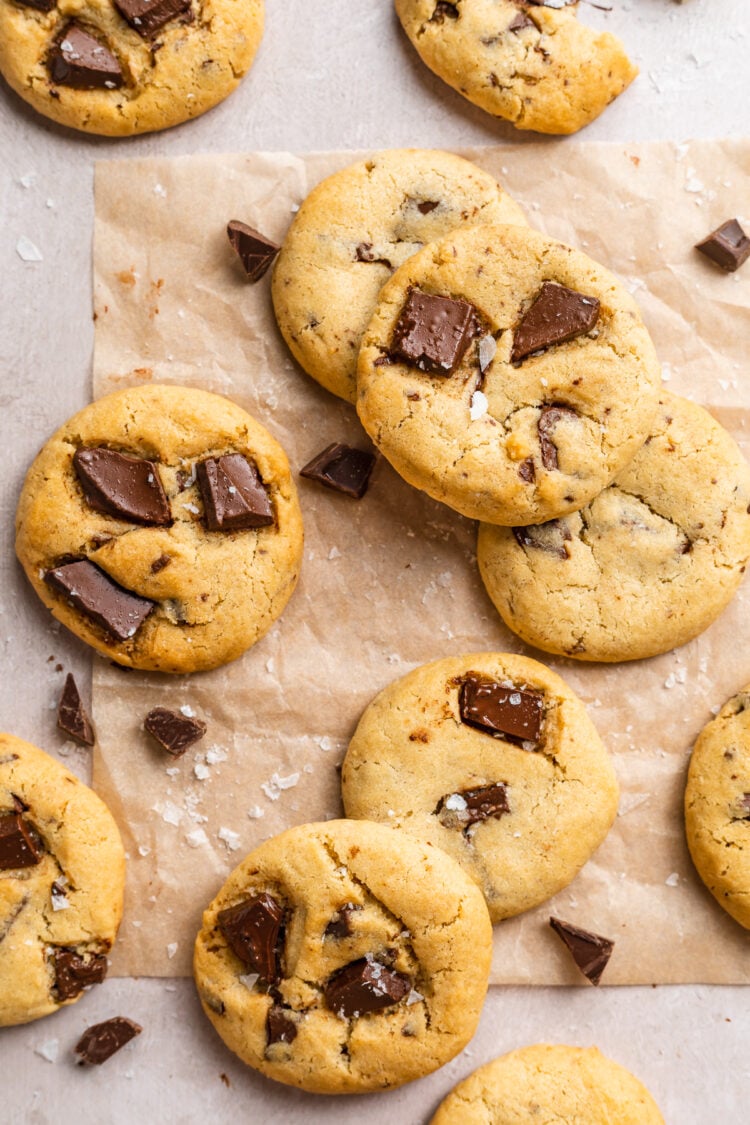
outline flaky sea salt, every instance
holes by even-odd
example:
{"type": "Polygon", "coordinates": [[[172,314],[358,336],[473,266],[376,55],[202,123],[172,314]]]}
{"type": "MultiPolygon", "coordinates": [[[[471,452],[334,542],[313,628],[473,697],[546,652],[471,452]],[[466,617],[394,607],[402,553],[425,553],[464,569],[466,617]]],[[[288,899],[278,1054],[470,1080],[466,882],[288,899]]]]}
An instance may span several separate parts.
{"type": "Polygon", "coordinates": [[[228,759],[228,755],[227,751],[215,745],[208,748],[205,755],[206,762],[210,765],[215,765],[225,761],[228,759]]]}
{"type": "Polygon", "coordinates": [[[680,882],[680,875],[676,872],[674,872],[669,875],[665,881],[666,886],[674,887],[678,886],[680,882]]]}
{"type": "Polygon", "coordinates": [[[56,1039],[50,1039],[34,1049],[34,1053],[45,1060],[54,1064],[57,1060],[59,1052],[59,1041],[56,1039]]]}
{"type": "Polygon", "coordinates": [[[463,811],[467,809],[467,802],[460,793],[453,793],[445,799],[444,806],[445,808],[452,811],[463,811]]]}
{"type": "Polygon", "coordinates": [[[21,259],[26,262],[39,262],[43,261],[43,256],[38,247],[26,236],[22,235],[18,240],[16,246],[16,252],[21,259]]]}
{"type": "Polygon", "coordinates": [[[250,819],[261,819],[264,815],[264,811],[259,805],[255,805],[248,809],[247,814],[250,819]]]}
{"type": "Polygon", "coordinates": [[[193,772],[196,778],[200,781],[207,780],[210,776],[210,770],[208,766],[203,763],[199,762],[195,764],[193,772]]]}
{"type": "Polygon", "coordinates": [[[167,950],[167,955],[169,959],[173,958],[177,952],[178,948],[178,942],[168,943],[166,948],[167,950]]]}
{"type": "Polygon", "coordinates": [[[218,838],[224,843],[230,851],[235,851],[239,849],[241,845],[241,838],[239,834],[226,827],[221,827],[218,832],[218,838]]]}
{"type": "Polygon", "coordinates": [[[480,340],[478,348],[478,355],[480,370],[484,375],[496,353],[497,345],[493,336],[488,334],[480,340]]]}
{"type": "Polygon", "coordinates": [[[198,828],[189,833],[185,837],[186,843],[193,849],[208,843],[208,838],[205,832],[202,828],[198,828]]]}
{"type": "Polygon", "coordinates": [[[259,978],[259,973],[250,973],[250,974],[239,975],[239,980],[244,986],[250,990],[253,989],[259,978]]]}
{"type": "Polygon", "coordinates": [[[482,391],[477,390],[473,393],[470,406],[470,419],[474,421],[486,416],[488,409],[488,400],[482,391]]]}

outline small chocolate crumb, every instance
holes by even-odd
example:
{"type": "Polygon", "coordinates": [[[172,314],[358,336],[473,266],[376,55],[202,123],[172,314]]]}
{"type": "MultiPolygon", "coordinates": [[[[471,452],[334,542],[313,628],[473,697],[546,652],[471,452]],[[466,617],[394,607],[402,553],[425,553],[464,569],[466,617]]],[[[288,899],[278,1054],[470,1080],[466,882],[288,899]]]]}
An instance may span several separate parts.
{"type": "Polygon", "coordinates": [[[82,745],[93,746],[95,741],[94,733],[90,718],[83,706],[78,688],[73,675],[68,673],[58,707],[57,716],[57,726],[82,745]]]}
{"type": "Polygon", "coordinates": [[[736,218],[727,221],[697,244],[695,248],[727,272],[735,272],[750,256],[750,240],[736,218]]]}
{"type": "Polygon", "coordinates": [[[305,465],[300,471],[300,475],[356,499],[361,499],[367,490],[375,462],[375,454],[340,443],[332,443],[305,465]]]}
{"type": "Polygon", "coordinates": [[[281,248],[255,229],[237,220],[231,220],[227,226],[227,235],[231,245],[240,260],[249,281],[254,283],[260,280],[268,270],[274,259],[281,248]]]}
{"type": "Polygon", "coordinates": [[[172,560],[171,555],[163,554],[151,563],[150,568],[152,574],[158,573],[170,564],[172,560]]]}
{"type": "Polygon", "coordinates": [[[425,215],[430,213],[439,206],[439,201],[425,201],[417,203],[417,208],[421,214],[425,215]]]}
{"type": "Polygon", "coordinates": [[[88,1028],[75,1047],[75,1054],[79,1056],[79,1065],[101,1065],[134,1038],[142,1032],[142,1028],[135,1022],[125,1017],[115,1017],[88,1028]]]}
{"type": "Polygon", "coordinates": [[[593,985],[598,985],[614,948],[614,941],[581,929],[554,917],[550,917],[549,924],[568,948],[577,966],[593,985]]]}
{"type": "Polygon", "coordinates": [[[222,1072],[220,1075],[220,1079],[227,1088],[231,1088],[231,1081],[226,1073],[222,1072]]]}
{"type": "Polygon", "coordinates": [[[208,726],[204,721],[158,706],[148,713],[144,721],[144,728],[172,757],[180,757],[191,746],[204,737],[208,726]]]}

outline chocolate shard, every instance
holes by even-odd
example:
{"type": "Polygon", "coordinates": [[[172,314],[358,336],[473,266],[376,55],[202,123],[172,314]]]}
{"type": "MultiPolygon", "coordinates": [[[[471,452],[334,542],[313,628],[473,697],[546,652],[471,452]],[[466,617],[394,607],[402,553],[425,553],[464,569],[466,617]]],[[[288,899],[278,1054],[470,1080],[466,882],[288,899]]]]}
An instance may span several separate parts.
{"type": "Polygon", "coordinates": [[[47,58],[47,64],[51,80],[56,84],[78,89],[108,88],[115,89],[123,85],[124,79],[120,63],[104,43],[75,22],[69,24],[53,44],[47,58]]]}
{"type": "Polygon", "coordinates": [[[142,1032],[141,1026],[126,1017],[114,1017],[106,1021],[92,1026],[85,1031],[75,1048],[79,1065],[101,1065],[134,1038],[142,1032]]]}
{"type": "Polygon", "coordinates": [[[391,343],[391,351],[396,357],[425,371],[444,376],[450,376],[456,371],[467,349],[480,329],[477,311],[469,302],[426,293],[416,289],[411,289],[396,324],[391,343]]]}
{"type": "Polygon", "coordinates": [[[147,526],[168,526],[172,521],[170,507],[155,464],[143,458],[131,457],[103,447],[78,449],[73,458],[73,464],[87,502],[95,510],[135,523],[147,526]]]}
{"type": "Polygon", "coordinates": [[[367,490],[376,459],[374,454],[339,443],[332,443],[305,465],[300,471],[300,475],[356,499],[361,499],[367,490]]]}
{"type": "Polygon", "coordinates": [[[144,38],[148,38],[170,21],[191,10],[191,0],[114,0],[116,7],[125,20],[144,38]]]}
{"type": "Polygon", "coordinates": [[[324,937],[337,939],[343,939],[351,935],[352,931],[351,915],[363,909],[361,905],[350,903],[346,903],[338,910],[326,927],[324,933],[324,937]]]}
{"type": "Polygon", "coordinates": [[[538,549],[564,560],[570,559],[570,552],[565,543],[572,542],[572,534],[566,523],[560,520],[552,520],[542,524],[513,528],[513,533],[520,546],[538,549]]]}
{"type": "Polygon", "coordinates": [[[180,757],[191,746],[204,737],[207,727],[205,721],[162,707],[151,709],[144,721],[144,728],[171,756],[180,757]]]}
{"type": "Polygon", "coordinates": [[[351,1018],[390,1007],[400,1002],[410,993],[412,986],[408,978],[369,956],[351,963],[333,975],[326,984],[324,991],[327,1004],[336,1014],[345,1018],[351,1018]]]}
{"type": "Polygon", "coordinates": [[[297,1035],[297,1026],[287,1014],[289,1010],[278,1004],[273,1004],[268,1012],[266,1022],[266,1032],[267,1046],[280,1042],[289,1043],[293,1042],[297,1035]]]}
{"type": "Polygon", "coordinates": [[[12,870],[25,868],[37,865],[41,860],[44,853],[29,826],[19,812],[0,814],[0,870],[12,870]]]}
{"type": "Polygon", "coordinates": [[[736,218],[727,221],[697,244],[695,248],[718,265],[727,272],[735,272],[750,256],[750,240],[736,218]]]}
{"type": "Polygon", "coordinates": [[[571,408],[560,405],[550,405],[542,408],[538,422],[538,429],[542,464],[546,470],[555,470],[559,469],[558,450],[552,439],[552,434],[558,422],[566,416],[574,418],[578,417],[577,412],[571,408]]]}
{"type": "Polygon", "coordinates": [[[598,320],[600,308],[599,300],[552,282],[544,282],[538,295],[515,329],[510,362],[517,364],[533,353],[570,340],[591,331],[598,320]]]}
{"type": "Polygon", "coordinates": [[[269,496],[255,464],[238,452],[201,462],[196,465],[198,483],[203,501],[207,527],[213,531],[228,531],[252,529],[272,525],[275,521],[269,496]]]}
{"type": "Polygon", "coordinates": [[[576,927],[555,917],[550,917],[549,924],[568,948],[577,966],[593,985],[598,985],[614,948],[614,941],[576,927]]]}
{"type": "Polygon", "coordinates": [[[249,281],[254,283],[261,279],[269,268],[281,248],[268,239],[257,230],[237,220],[228,222],[227,229],[227,234],[232,247],[238,256],[249,281]]]}
{"type": "Polygon", "coordinates": [[[540,735],[543,713],[543,695],[540,691],[517,688],[469,675],[462,682],[459,694],[459,709],[462,722],[492,735],[501,734],[523,742],[537,743],[540,735]]]}
{"type": "Polygon", "coordinates": [[[491,785],[473,789],[457,791],[442,797],[434,811],[441,823],[446,827],[466,830],[475,824],[491,818],[498,819],[511,811],[507,794],[507,786],[503,783],[496,783],[491,785]]]}
{"type": "Polygon", "coordinates": [[[107,958],[102,954],[79,955],[75,951],[62,948],[54,949],[55,989],[59,1000],[64,1001],[75,998],[88,986],[102,983],[106,976],[108,968],[107,958]]]}
{"type": "Polygon", "coordinates": [[[95,741],[94,733],[90,718],[84,708],[76,682],[72,674],[68,672],[58,707],[57,718],[57,726],[75,740],[84,745],[93,746],[95,741]]]}
{"type": "Polygon", "coordinates": [[[271,895],[264,893],[255,898],[249,899],[219,913],[217,919],[218,926],[233,953],[266,983],[276,983],[281,979],[280,960],[280,949],[285,910],[271,895]]]}
{"type": "Polygon", "coordinates": [[[155,602],[134,594],[120,586],[96,565],[87,560],[80,560],[46,571],[44,581],[56,591],[66,597],[70,603],[117,641],[123,642],[133,637],[155,607],[155,602]]]}

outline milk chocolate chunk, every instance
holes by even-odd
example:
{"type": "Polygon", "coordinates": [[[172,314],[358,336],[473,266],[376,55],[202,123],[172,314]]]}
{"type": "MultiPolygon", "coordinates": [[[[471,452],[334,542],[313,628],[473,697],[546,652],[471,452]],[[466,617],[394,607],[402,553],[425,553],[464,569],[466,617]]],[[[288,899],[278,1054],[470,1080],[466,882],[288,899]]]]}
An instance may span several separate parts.
{"type": "Polygon", "coordinates": [[[293,1042],[297,1035],[297,1026],[289,1017],[285,1008],[275,1003],[268,1011],[266,1022],[267,1046],[280,1042],[289,1043],[293,1042]]]}
{"type": "Polygon", "coordinates": [[[201,462],[196,465],[198,483],[203,501],[207,527],[213,531],[228,531],[253,529],[274,524],[274,516],[269,496],[255,464],[239,453],[235,453],[201,462]]]}
{"type": "Polygon", "coordinates": [[[77,685],[72,674],[68,673],[58,707],[57,718],[57,726],[78,742],[84,745],[93,746],[95,739],[91,721],[83,705],[77,685]]]}
{"type": "Polygon", "coordinates": [[[544,468],[548,470],[555,470],[559,469],[558,450],[552,439],[552,435],[558,422],[566,416],[577,418],[577,413],[570,408],[559,405],[551,405],[542,407],[538,423],[538,429],[542,463],[544,468]]]}
{"type": "Polygon", "coordinates": [[[249,281],[256,282],[262,278],[279,252],[280,247],[268,239],[257,230],[240,221],[234,220],[227,224],[227,234],[232,247],[238,256],[249,281]]]}
{"type": "Polygon", "coordinates": [[[300,471],[300,475],[356,499],[361,499],[367,490],[375,462],[374,454],[339,443],[332,443],[303,467],[300,471]]]}
{"type": "Polygon", "coordinates": [[[468,829],[473,825],[491,818],[498,818],[511,811],[507,795],[507,786],[503,783],[496,783],[491,785],[473,789],[457,791],[443,797],[435,810],[441,823],[446,827],[468,829]]]}
{"type": "Polygon", "coordinates": [[[429,22],[443,23],[445,19],[457,20],[459,16],[459,12],[456,4],[449,2],[449,0],[437,0],[435,8],[429,22]]]}
{"type": "Polygon", "coordinates": [[[108,1020],[88,1028],[75,1047],[75,1053],[78,1057],[79,1065],[101,1065],[134,1038],[142,1032],[141,1026],[126,1017],[114,1017],[108,1020]]]}
{"type": "Polygon", "coordinates": [[[395,327],[390,350],[396,357],[425,371],[444,376],[451,376],[458,367],[468,347],[478,332],[478,318],[475,308],[468,302],[426,293],[416,289],[411,289],[395,327]]]}
{"type": "Polygon", "coordinates": [[[143,38],[147,38],[164,26],[169,21],[190,10],[191,6],[191,0],[114,0],[116,7],[124,18],[143,38]]]}
{"type": "Polygon", "coordinates": [[[122,87],[124,79],[119,61],[102,41],[75,23],[70,23],[53,44],[46,61],[52,82],[76,89],[117,88],[122,87]]]}
{"type": "Polygon", "coordinates": [[[327,1004],[337,1015],[350,1018],[381,1010],[398,1003],[408,995],[412,986],[408,978],[370,957],[365,957],[346,966],[331,977],[327,983],[324,991],[327,1004]]]}
{"type": "Polygon", "coordinates": [[[155,464],[143,458],[131,457],[103,447],[77,450],[73,458],[73,464],[87,502],[93,509],[115,517],[146,526],[166,526],[172,522],[169,504],[155,464]]]}
{"type": "Polygon", "coordinates": [[[123,642],[133,637],[155,607],[156,603],[127,591],[116,583],[97,566],[87,560],[80,560],[46,571],[43,580],[56,591],[66,597],[70,603],[117,641],[123,642]]]}
{"type": "Polygon", "coordinates": [[[568,948],[577,966],[593,985],[598,985],[614,948],[614,942],[599,935],[585,931],[554,917],[550,917],[549,924],[568,948]]]}
{"type": "Polygon", "coordinates": [[[87,957],[82,956],[71,950],[59,948],[54,951],[55,988],[59,1001],[65,1001],[78,996],[85,987],[104,982],[108,967],[107,958],[102,954],[92,954],[87,957]]]}
{"type": "Polygon", "coordinates": [[[572,541],[572,534],[566,523],[560,520],[552,520],[542,524],[512,528],[515,538],[520,546],[538,549],[565,560],[570,557],[570,551],[566,548],[565,544],[572,541]]]}
{"type": "Polygon", "coordinates": [[[191,746],[205,736],[207,727],[204,721],[161,707],[151,709],[144,721],[144,728],[171,756],[180,757],[191,746]]]}
{"type": "Polygon", "coordinates": [[[276,983],[281,979],[280,964],[280,945],[284,915],[283,907],[270,894],[265,893],[219,912],[217,919],[218,925],[230,948],[241,961],[266,983],[276,983]]]}
{"type": "Polygon", "coordinates": [[[714,262],[727,272],[734,272],[745,262],[750,255],[750,240],[736,219],[732,219],[727,221],[696,245],[696,249],[714,262]]]}
{"type": "Polygon", "coordinates": [[[328,924],[324,932],[324,936],[337,939],[342,939],[351,935],[352,931],[351,914],[362,910],[362,906],[351,903],[345,903],[337,912],[328,924]]]}
{"type": "Polygon", "coordinates": [[[0,814],[0,870],[11,870],[25,868],[37,865],[43,857],[43,852],[29,826],[19,812],[0,814]]]}
{"type": "Polygon", "coordinates": [[[469,676],[463,680],[459,694],[459,705],[461,721],[490,734],[503,734],[524,742],[537,742],[540,734],[543,711],[543,695],[540,691],[521,689],[514,686],[507,687],[495,682],[469,676]]]}
{"type": "Polygon", "coordinates": [[[600,305],[599,300],[552,282],[544,282],[538,295],[515,329],[510,362],[517,364],[533,353],[570,340],[592,330],[599,317],[600,305]]]}
{"type": "Polygon", "coordinates": [[[511,22],[508,26],[508,31],[516,32],[528,27],[536,27],[534,23],[525,12],[519,11],[513,18],[511,22]]]}

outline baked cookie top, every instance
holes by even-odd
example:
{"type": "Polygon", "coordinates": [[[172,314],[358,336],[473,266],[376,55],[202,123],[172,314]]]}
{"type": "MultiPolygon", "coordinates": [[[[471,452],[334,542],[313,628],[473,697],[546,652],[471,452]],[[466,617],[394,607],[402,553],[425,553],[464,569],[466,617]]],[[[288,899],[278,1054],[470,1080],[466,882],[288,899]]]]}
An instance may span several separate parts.
{"type": "Polygon", "coordinates": [[[610,758],[580,700],[557,675],[536,661],[510,654],[482,653],[440,660],[416,669],[381,692],[365,710],[350,744],[342,769],[342,793],[347,816],[383,822],[448,852],[482,888],[493,922],[515,915],[551,897],[570,882],[606,836],[617,812],[618,786],[610,758]]]}
{"type": "Polygon", "coordinates": [[[272,292],[277,321],[287,344],[301,366],[324,387],[352,403],[356,398],[356,364],[361,339],[376,307],[378,293],[390,274],[426,243],[434,241],[456,228],[486,222],[526,225],[522,210],[491,176],[457,155],[437,150],[404,149],[381,152],[330,175],[307,196],[287,234],[274,271],[272,292]]]}
{"type": "Polygon", "coordinates": [[[194,972],[203,1009],[226,1044],[245,1062],[273,1079],[317,1093],[351,1093],[392,1088],[433,1071],[459,1052],[474,1033],[486,991],[491,957],[491,925],[480,891],[445,853],[376,824],[341,820],[295,827],[262,844],[235,870],[205,914],[195,949],[194,972]]]}
{"type": "Polygon", "coordinates": [[[482,524],[478,539],[478,566],[488,592],[504,622],[527,642],[543,650],[584,660],[618,661],[652,656],[683,644],[704,630],[728,604],[742,579],[750,552],[750,469],[730,435],[700,405],[663,392],[650,437],[628,467],[582,511],[538,527],[502,528],[482,524]]]}
{"type": "Polygon", "coordinates": [[[89,644],[118,663],[136,668],[178,673],[209,669],[234,659],[259,639],[283,610],[295,586],[302,554],[302,523],[296,491],[283,449],[257,421],[227,398],[181,386],[148,385],[114,393],[84,408],[49,440],[29,470],[17,510],[17,554],[36,592],[59,620],[89,644]]]}
{"type": "Polygon", "coordinates": [[[23,1023],[49,1014],[80,998],[84,988],[103,980],[107,970],[106,955],[114,943],[122,912],[125,866],[124,853],[117,826],[107,808],[96,794],[48,754],[11,735],[0,734],[0,1027],[23,1023]]]}
{"type": "Polygon", "coordinates": [[[233,91],[251,64],[263,31],[263,0],[0,0],[0,71],[11,87],[40,113],[64,125],[92,133],[121,136],[167,128],[204,113],[233,91]]]}
{"type": "Polygon", "coordinates": [[[541,522],[583,507],[628,463],[647,436],[656,408],[662,371],[635,302],[612,274],[582,253],[526,227],[484,225],[454,233],[414,254],[381,290],[377,310],[365,334],[358,364],[358,411],[366,431],[397,471],[410,483],[467,516],[505,525],[541,522]]]}
{"type": "Polygon", "coordinates": [[[572,134],[598,116],[635,78],[639,69],[630,62],[620,41],[610,33],[600,33],[578,22],[576,1],[534,0],[395,0],[397,14],[408,36],[424,63],[436,74],[474,104],[522,129],[551,134],[572,134]]]}

